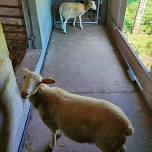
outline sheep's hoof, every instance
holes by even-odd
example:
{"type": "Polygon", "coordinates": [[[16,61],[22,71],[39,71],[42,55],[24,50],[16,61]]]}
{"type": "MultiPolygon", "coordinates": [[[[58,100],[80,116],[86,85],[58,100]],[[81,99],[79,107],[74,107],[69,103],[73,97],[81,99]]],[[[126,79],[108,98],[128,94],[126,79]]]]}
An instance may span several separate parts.
{"type": "Polygon", "coordinates": [[[123,146],[117,151],[120,152],[125,152],[126,150],[125,146],[123,146]]]}
{"type": "Polygon", "coordinates": [[[54,148],[54,145],[50,144],[49,144],[45,152],[52,152],[54,148]]]}
{"type": "Polygon", "coordinates": [[[81,30],[83,30],[83,27],[80,27],[81,30]]]}
{"type": "Polygon", "coordinates": [[[64,144],[60,144],[60,147],[64,147],[65,145],[64,144]]]}
{"type": "Polygon", "coordinates": [[[53,152],[53,147],[48,146],[48,148],[44,151],[47,152],[53,152]]]}

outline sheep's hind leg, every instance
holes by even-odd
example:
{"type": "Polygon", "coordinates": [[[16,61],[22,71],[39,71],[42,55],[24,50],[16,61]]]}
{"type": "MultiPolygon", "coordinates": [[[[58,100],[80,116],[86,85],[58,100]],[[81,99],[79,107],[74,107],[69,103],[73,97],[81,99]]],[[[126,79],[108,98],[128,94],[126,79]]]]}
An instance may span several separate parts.
{"type": "Polygon", "coordinates": [[[125,146],[123,146],[116,152],[125,152],[126,150],[125,146]]]}
{"type": "Polygon", "coordinates": [[[49,152],[53,151],[53,149],[57,144],[57,140],[62,134],[63,133],[59,130],[55,130],[57,131],[54,133],[52,133],[51,137],[52,135],[50,146],[49,144],[48,150],[49,152]]]}
{"type": "Polygon", "coordinates": [[[73,23],[73,27],[75,27],[76,19],[78,17],[75,17],[73,23]]]}
{"type": "Polygon", "coordinates": [[[81,16],[79,16],[80,26],[81,29],[83,29],[82,20],[81,16]]]}
{"type": "Polygon", "coordinates": [[[64,33],[67,33],[66,25],[67,25],[68,20],[65,20],[63,23],[63,27],[64,33]]]}
{"type": "Polygon", "coordinates": [[[60,17],[62,28],[63,30],[63,18],[61,13],[60,12],[60,17]]]}

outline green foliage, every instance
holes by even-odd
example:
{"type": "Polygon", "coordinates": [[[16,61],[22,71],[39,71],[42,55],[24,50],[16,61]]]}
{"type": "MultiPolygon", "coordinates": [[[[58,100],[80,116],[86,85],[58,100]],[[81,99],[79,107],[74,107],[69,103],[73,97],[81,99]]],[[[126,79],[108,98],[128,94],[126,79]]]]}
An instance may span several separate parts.
{"type": "Polygon", "coordinates": [[[152,34],[152,0],[148,0],[147,3],[144,15],[141,26],[141,31],[142,31],[148,34],[152,34]]]}
{"type": "Polygon", "coordinates": [[[145,53],[150,56],[152,56],[152,35],[148,35],[145,33],[139,33],[141,34],[136,35],[138,34],[128,34],[127,36],[130,42],[130,43],[136,51],[138,55],[139,54],[145,54],[145,53]]]}
{"type": "Polygon", "coordinates": [[[145,10],[144,16],[142,20],[142,23],[140,27],[140,33],[135,35],[135,34],[132,33],[132,28],[133,30],[134,23],[140,0],[128,0],[128,3],[126,11],[124,25],[124,29],[123,29],[127,36],[128,40],[141,60],[146,66],[149,70],[152,64],[152,0],[147,0],[147,4],[145,10]]]}
{"type": "Polygon", "coordinates": [[[152,64],[152,35],[148,35],[145,33],[141,33],[137,35],[138,34],[132,34],[128,33],[127,36],[128,39],[131,45],[134,49],[135,51],[138,55],[141,60],[150,71],[150,68],[152,64]]]}
{"type": "Polygon", "coordinates": [[[131,34],[134,24],[134,22],[136,15],[140,0],[128,0],[128,3],[125,16],[124,27],[124,31],[128,33],[129,31],[131,34]]]}

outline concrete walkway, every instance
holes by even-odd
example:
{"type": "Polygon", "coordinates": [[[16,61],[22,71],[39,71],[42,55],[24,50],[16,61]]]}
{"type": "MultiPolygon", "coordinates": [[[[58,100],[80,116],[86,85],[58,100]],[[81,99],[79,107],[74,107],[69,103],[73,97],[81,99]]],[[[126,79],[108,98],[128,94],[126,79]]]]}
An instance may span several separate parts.
{"type": "MultiPolygon", "coordinates": [[[[127,115],[131,120],[135,129],[135,134],[131,137],[129,137],[126,144],[127,152],[152,152],[152,113],[147,107],[144,99],[139,92],[133,85],[126,74],[126,68],[120,58],[118,49],[116,49],[110,41],[105,29],[103,27],[95,25],[84,25],[84,29],[83,31],[78,28],[69,27],[68,31],[69,33],[65,35],[57,29],[54,30],[51,42],[50,43],[43,70],[42,75],[46,77],[51,76],[57,80],[56,86],[61,87],[69,91],[74,93],[108,100],[122,108],[122,109],[127,115]]],[[[46,148],[50,140],[50,131],[44,125],[40,119],[36,111],[34,109],[33,114],[33,118],[30,123],[25,144],[30,145],[34,152],[43,152],[46,148]]],[[[55,147],[54,152],[99,152],[99,149],[95,145],[79,144],[74,142],[70,140],[65,137],[61,137],[58,141],[57,147],[55,147]]]]}

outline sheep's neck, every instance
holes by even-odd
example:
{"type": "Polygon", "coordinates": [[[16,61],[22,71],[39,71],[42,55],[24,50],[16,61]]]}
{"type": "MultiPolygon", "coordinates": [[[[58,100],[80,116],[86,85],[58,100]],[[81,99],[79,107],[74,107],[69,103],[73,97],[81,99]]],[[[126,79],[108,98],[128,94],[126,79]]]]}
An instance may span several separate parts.
{"type": "Polygon", "coordinates": [[[89,4],[85,4],[85,12],[87,12],[91,7],[91,5],[89,4]]]}
{"type": "Polygon", "coordinates": [[[41,96],[37,93],[30,95],[29,99],[32,104],[35,108],[38,108],[40,104],[41,103],[39,99],[40,97],[41,96]]]}

